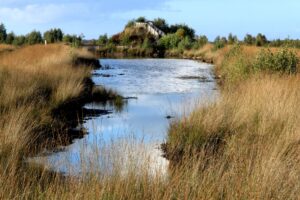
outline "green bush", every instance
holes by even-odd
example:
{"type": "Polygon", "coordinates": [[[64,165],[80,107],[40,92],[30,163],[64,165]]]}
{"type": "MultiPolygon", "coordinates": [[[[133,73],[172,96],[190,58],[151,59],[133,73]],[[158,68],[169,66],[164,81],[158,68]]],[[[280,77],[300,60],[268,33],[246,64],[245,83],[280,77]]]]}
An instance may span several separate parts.
{"type": "Polygon", "coordinates": [[[158,42],[160,46],[162,46],[166,49],[174,49],[178,47],[178,45],[180,42],[181,41],[179,36],[176,34],[168,34],[166,35],[161,38],[160,38],[159,42],[158,42]]]}
{"type": "Polygon", "coordinates": [[[255,62],[254,67],[258,70],[276,71],[284,73],[290,73],[288,74],[294,73],[297,71],[297,67],[299,60],[295,52],[292,51],[287,48],[281,48],[279,51],[274,53],[269,49],[266,50],[264,49],[258,54],[255,62]]]}
{"type": "Polygon", "coordinates": [[[193,43],[191,39],[187,36],[185,38],[181,40],[178,44],[178,49],[182,51],[187,49],[191,49],[193,45],[193,43]]]}

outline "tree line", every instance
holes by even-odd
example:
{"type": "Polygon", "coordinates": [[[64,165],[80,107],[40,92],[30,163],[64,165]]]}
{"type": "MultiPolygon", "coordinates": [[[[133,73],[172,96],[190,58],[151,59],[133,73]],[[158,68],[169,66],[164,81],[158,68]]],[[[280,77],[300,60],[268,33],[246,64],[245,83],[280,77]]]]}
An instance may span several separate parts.
{"type": "MultiPolygon", "coordinates": [[[[217,36],[214,41],[209,41],[206,35],[201,35],[197,36],[194,29],[185,24],[168,24],[164,18],[157,18],[151,21],[154,25],[163,31],[166,34],[158,40],[151,35],[143,34],[141,35],[129,33],[124,33],[118,34],[108,37],[107,34],[103,35],[100,35],[98,39],[93,41],[95,45],[104,46],[110,48],[114,48],[119,45],[128,46],[133,46],[144,49],[161,49],[165,50],[174,49],[178,50],[197,49],[208,43],[212,43],[215,49],[219,49],[229,44],[241,43],[247,45],[278,47],[286,46],[287,47],[300,48],[300,40],[284,39],[269,40],[264,34],[260,33],[255,36],[250,34],[246,34],[243,40],[239,40],[237,36],[230,33],[227,37],[217,36]]],[[[43,34],[39,31],[34,30],[26,35],[17,35],[12,32],[8,33],[3,22],[0,25],[0,43],[14,45],[18,46],[27,45],[39,44],[44,42],[51,43],[64,42],[76,46],[80,46],[83,38],[76,35],[64,34],[62,30],[58,28],[51,29],[43,33],[43,34]]],[[[144,17],[140,17],[129,21],[126,25],[124,30],[134,28],[135,22],[145,22],[150,21],[144,17]]]]}
{"type": "Polygon", "coordinates": [[[140,17],[129,21],[126,25],[124,31],[118,34],[108,37],[107,34],[99,36],[98,40],[94,40],[94,44],[111,50],[116,48],[116,46],[128,46],[141,49],[164,50],[169,50],[171,49],[181,51],[183,50],[196,49],[200,48],[206,44],[209,43],[213,44],[215,49],[219,49],[225,47],[226,45],[230,45],[238,43],[248,45],[258,46],[261,47],[265,46],[272,47],[278,47],[285,46],[289,47],[300,48],[300,41],[298,40],[285,39],[269,40],[263,33],[259,33],[255,36],[248,34],[241,40],[235,35],[231,33],[226,37],[218,36],[213,41],[209,41],[207,36],[203,35],[196,35],[194,29],[185,24],[173,24],[169,25],[166,20],[161,18],[157,18],[151,21],[154,25],[163,31],[165,35],[158,39],[148,34],[141,32],[140,34],[139,30],[134,31],[130,31],[130,29],[135,30],[135,22],[148,22],[149,20],[144,17],[140,17]]]}
{"type": "Polygon", "coordinates": [[[31,32],[25,35],[17,35],[12,32],[8,33],[5,26],[2,22],[0,25],[0,44],[7,44],[19,46],[26,45],[31,45],[44,43],[46,41],[47,43],[51,43],[64,42],[72,45],[73,46],[81,46],[82,36],[72,35],[68,34],[64,34],[60,28],[57,28],[51,29],[43,33],[43,34],[39,31],[34,30],[31,32]]]}
{"type": "Polygon", "coordinates": [[[259,33],[255,36],[254,36],[250,34],[246,34],[243,40],[238,40],[237,36],[233,35],[230,33],[228,37],[224,37],[218,36],[213,42],[215,49],[223,48],[225,46],[229,44],[233,44],[238,43],[250,46],[265,47],[285,47],[296,48],[300,48],[300,40],[298,39],[291,39],[287,38],[285,39],[281,39],[269,40],[264,34],[260,33],[259,33]]]}

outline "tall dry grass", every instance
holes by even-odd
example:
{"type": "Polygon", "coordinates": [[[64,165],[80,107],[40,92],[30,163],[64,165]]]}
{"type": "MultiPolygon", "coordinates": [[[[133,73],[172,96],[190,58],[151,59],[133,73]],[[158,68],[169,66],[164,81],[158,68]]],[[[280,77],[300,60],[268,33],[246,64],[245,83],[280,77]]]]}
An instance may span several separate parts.
{"type": "MultiPolygon", "coordinates": [[[[40,176],[35,175],[36,169],[32,168],[26,172],[32,176],[29,180],[24,177],[23,182],[19,188],[14,187],[15,179],[4,179],[6,184],[1,184],[0,194],[4,197],[42,199],[298,199],[300,192],[299,180],[300,176],[300,159],[299,155],[300,143],[299,111],[300,89],[298,76],[287,76],[267,75],[249,79],[237,88],[223,93],[218,102],[203,105],[196,109],[192,115],[173,125],[170,130],[169,141],[172,148],[183,150],[181,165],[171,168],[167,176],[154,176],[148,173],[150,165],[145,164],[140,172],[134,166],[124,175],[122,168],[126,166],[120,162],[122,158],[114,158],[118,164],[110,175],[104,175],[100,172],[92,172],[79,177],[71,176],[67,177],[55,176],[46,173],[40,176]],[[14,192],[10,194],[10,186],[14,192]]],[[[147,156],[140,159],[147,160],[147,156]]]]}
{"type": "MultiPolygon", "coordinates": [[[[168,176],[154,176],[149,173],[150,164],[144,163],[141,172],[134,167],[129,167],[127,174],[122,173],[122,158],[112,158],[116,161],[113,173],[105,175],[100,171],[87,173],[82,176],[64,176],[60,174],[50,172],[45,168],[18,161],[23,159],[23,151],[37,135],[31,135],[53,123],[49,110],[69,98],[76,97],[82,90],[80,82],[89,73],[87,69],[73,68],[71,62],[73,53],[67,46],[45,46],[30,47],[12,52],[10,56],[0,57],[1,81],[0,109],[1,113],[1,138],[0,199],[298,199],[300,192],[300,159],[299,155],[300,133],[300,118],[298,114],[300,110],[299,75],[258,74],[242,79],[236,87],[224,87],[218,102],[200,105],[191,115],[173,124],[170,128],[168,142],[168,157],[177,164],[171,167],[168,176]],[[42,59],[35,59],[37,54],[42,59]]],[[[225,52],[211,52],[214,59],[219,59],[220,67],[224,62],[225,52]]],[[[88,166],[97,161],[97,158],[89,160],[88,166]]],[[[255,48],[246,52],[257,52],[255,48]]],[[[150,160],[146,154],[143,160],[150,160]]]]}
{"type": "Polygon", "coordinates": [[[299,155],[300,145],[300,118],[298,114],[300,110],[299,76],[286,76],[282,77],[274,76],[259,76],[246,81],[236,89],[223,92],[221,98],[218,102],[199,108],[189,117],[175,124],[171,127],[168,139],[169,143],[170,157],[178,161],[187,157],[195,156],[199,166],[199,175],[198,184],[204,185],[200,194],[203,198],[224,199],[298,199],[300,194],[300,185],[298,181],[300,177],[300,159],[299,155]]]}
{"type": "Polygon", "coordinates": [[[77,98],[84,92],[84,80],[89,77],[91,68],[87,67],[73,67],[75,57],[86,56],[87,53],[80,50],[73,49],[67,46],[58,44],[45,46],[41,45],[31,46],[16,49],[10,52],[4,54],[0,54],[0,141],[0,150],[1,158],[4,158],[15,152],[19,154],[27,154],[26,150],[30,147],[35,148],[35,142],[45,134],[52,134],[55,128],[59,129],[59,123],[54,123],[54,118],[52,112],[54,109],[70,99],[77,98]]]}
{"type": "Polygon", "coordinates": [[[12,46],[14,45],[0,44],[0,54],[8,52],[10,52],[16,49],[18,47],[12,46]]]}

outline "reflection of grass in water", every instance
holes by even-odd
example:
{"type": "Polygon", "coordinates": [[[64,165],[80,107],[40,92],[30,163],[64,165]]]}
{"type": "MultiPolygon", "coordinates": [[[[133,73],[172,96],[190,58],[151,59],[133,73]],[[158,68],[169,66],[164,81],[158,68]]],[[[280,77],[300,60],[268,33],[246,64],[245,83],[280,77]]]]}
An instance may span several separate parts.
{"type": "Polygon", "coordinates": [[[127,100],[126,100],[120,95],[115,91],[111,89],[107,89],[101,86],[98,86],[94,88],[93,93],[93,101],[97,102],[95,103],[100,103],[105,106],[108,103],[110,106],[113,105],[117,113],[118,112],[122,112],[124,108],[125,105],[127,105],[127,100]]]}
{"type": "Polygon", "coordinates": [[[107,107],[112,109],[113,108],[115,112],[119,113],[123,112],[128,103],[128,100],[126,99],[121,98],[123,97],[117,97],[117,98],[113,100],[109,100],[100,102],[94,102],[96,106],[97,105],[98,105],[105,108],[106,110],[107,108],[107,107]]]}
{"type": "Polygon", "coordinates": [[[110,100],[115,100],[119,98],[122,98],[122,96],[121,96],[115,91],[111,89],[107,89],[101,86],[96,86],[98,87],[94,87],[93,90],[92,94],[93,96],[93,100],[96,102],[102,102],[110,100]]]}
{"type": "Polygon", "coordinates": [[[116,112],[122,112],[124,108],[124,106],[126,106],[128,102],[128,101],[123,99],[123,98],[119,96],[113,101],[116,112]]]}

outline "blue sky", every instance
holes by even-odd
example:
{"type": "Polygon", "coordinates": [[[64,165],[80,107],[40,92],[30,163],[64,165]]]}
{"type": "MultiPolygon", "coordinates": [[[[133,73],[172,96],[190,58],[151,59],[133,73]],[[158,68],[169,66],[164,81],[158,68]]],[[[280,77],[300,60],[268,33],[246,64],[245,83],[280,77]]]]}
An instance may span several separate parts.
{"type": "Polygon", "coordinates": [[[212,40],[218,35],[227,35],[231,32],[237,35],[240,39],[247,33],[256,34],[259,32],[266,34],[268,38],[300,38],[300,15],[299,17],[300,4],[299,0],[208,0],[0,0],[0,21],[4,23],[9,31],[13,31],[18,34],[26,34],[34,29],[44,31],[55,27],[62,28],[66,33],[79,34],[83,33],[87,39],[96,38],[101,34],[106,33],[110,35],[121,31],[128,20],[140,16],[144,16],[150,19],[158,17],[164,18],[170,23],[186,23],[195,29],[197,34],[205,34],[212,40]]]}

